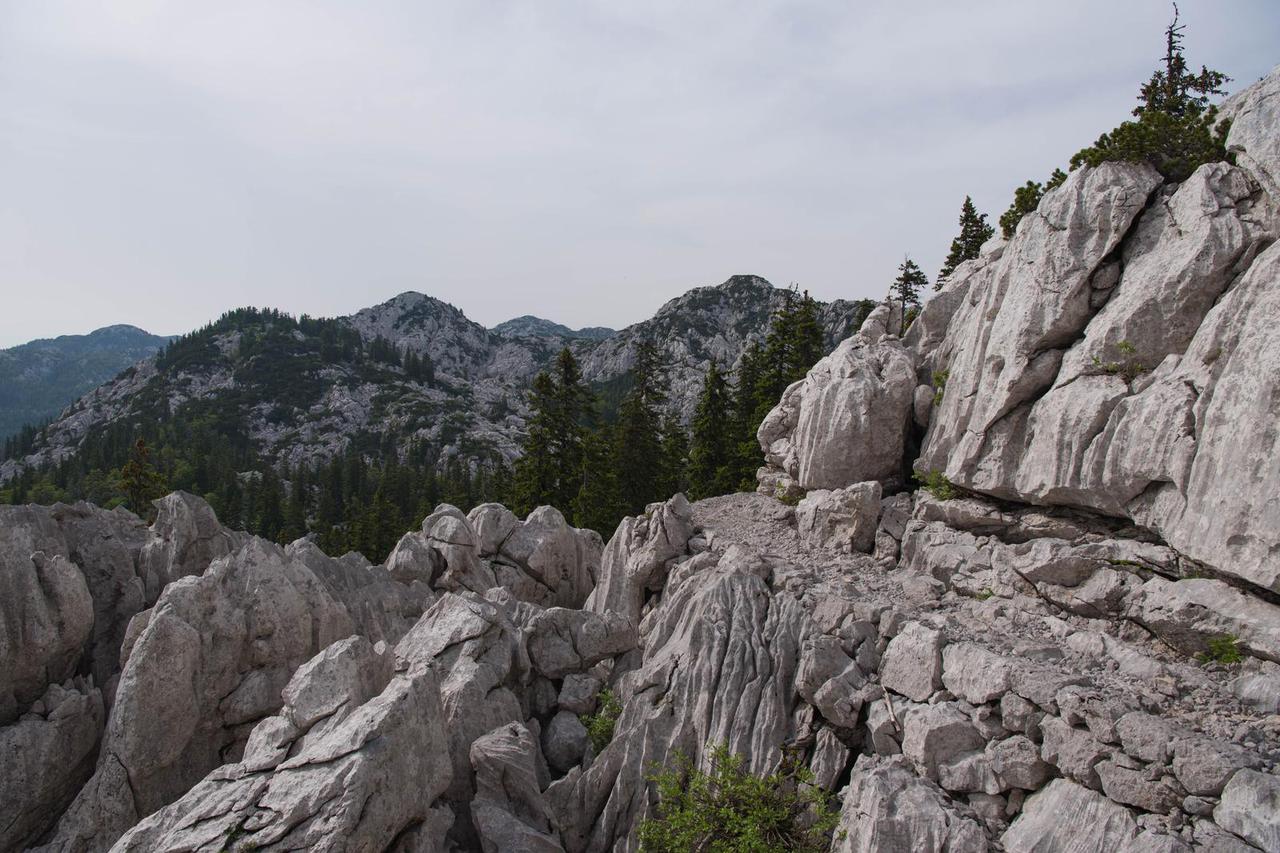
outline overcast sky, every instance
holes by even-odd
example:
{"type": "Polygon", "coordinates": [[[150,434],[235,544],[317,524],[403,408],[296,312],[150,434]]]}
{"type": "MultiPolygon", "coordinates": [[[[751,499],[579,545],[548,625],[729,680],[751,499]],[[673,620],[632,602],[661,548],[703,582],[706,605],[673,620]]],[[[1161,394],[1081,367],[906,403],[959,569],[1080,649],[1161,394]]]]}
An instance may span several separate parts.
{"type": "MultiPolygon", "coordinates": [[[[64,2],[0,0],[0,346],[122,322],[160,333],[186,332],[230,308],[249,304],[320,315],[348,313],[411,289],[451,302],[486,326],[528,312],[568,324],[625,326],[690,288],[747,272],[806,288],[822,299],[882,296],[905,251],[935,276],[966,192],[995,220],[1023,180],[1042,177],[1127,115],[1137,89],[1161,57],[1169,4],[1163,1],[837,2],[373,2],[64,2]]],[[[1225,70],[1241,88],[1280,62],[1280,4],[1272,0],[1182,0],[1189,60],[1225,70]]]]}

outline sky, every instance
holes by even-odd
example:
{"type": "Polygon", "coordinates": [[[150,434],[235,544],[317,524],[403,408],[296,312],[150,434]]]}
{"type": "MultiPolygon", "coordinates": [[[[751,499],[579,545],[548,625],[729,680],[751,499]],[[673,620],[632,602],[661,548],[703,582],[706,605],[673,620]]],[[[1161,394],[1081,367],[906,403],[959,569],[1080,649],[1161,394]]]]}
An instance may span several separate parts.
{"type": "MultiPolygon", "coordinates": [[[[126,322],[163,335],[191,330],[236,306],[255,305],[320,316],[346,314],[412,289],[446,300],[487,326],[527,313],[575,326],[626,326],[689,289],[750,272],[828,299],[882,297],[906,253],[934,277],[946,253],[965,194],[995,221],[1022,181],[1042,178],[1126,115],[1160,57],[1171,6],[1162,0],[807,2],[652,0],[641,2],[388,2],[0,0],[0,346],[126,322]]],[[[1188,60],[1224,71],[1242,88],[1280,63],[1280,4],[1272,0],[1182,0],[1188,60]]]]}

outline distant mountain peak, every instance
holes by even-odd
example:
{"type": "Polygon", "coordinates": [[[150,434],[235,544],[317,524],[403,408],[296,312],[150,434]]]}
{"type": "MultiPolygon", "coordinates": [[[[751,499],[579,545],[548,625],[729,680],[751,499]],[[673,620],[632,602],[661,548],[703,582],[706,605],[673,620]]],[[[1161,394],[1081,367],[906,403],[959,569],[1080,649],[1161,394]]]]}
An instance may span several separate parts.
{"type": "Polygon", "coordinates": [[[603,340],[615,334],[615,330],[605,327],[586,327],[575,330],[556,322],[530,315],[522,315],[494,326],[491,331],[503,337],[555,337],[567,339],[596,340],[603,340]]]}

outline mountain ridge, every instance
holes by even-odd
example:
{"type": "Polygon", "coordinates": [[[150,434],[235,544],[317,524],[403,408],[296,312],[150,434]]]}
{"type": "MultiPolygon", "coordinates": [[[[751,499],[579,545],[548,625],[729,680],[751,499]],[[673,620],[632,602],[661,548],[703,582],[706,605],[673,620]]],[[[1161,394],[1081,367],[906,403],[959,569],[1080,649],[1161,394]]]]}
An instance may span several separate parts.
{"type": "MultiPolygon", "coordinates": [[[[665,362],[672,410],[686,421],[691,415],[707,364],[712,360],[732,368],[750,342],[762,340],[771,316],[790,297],[758,276],[742,275],[670,299],[652,316],[602,338],[552,334],[552,325],[536,325],[547,334],[511,336],[482,326],[452,304],[411,290],[341,318],[293,318],[280,312],[242,309],[173,342],[161,355],[141,362],[67,407],[20,458],[0,462],[0,480],[7,480],[28,466],[59,462],[73,456],[86,437],[111,425],[160,419],[190,407],[217,410],[220,421],[267,457],[289,465],[331,458],[353,441],[373,447],[392,441],[425,445],[444,458],[513,460],[518,454],[527,407],[524,391],[531,379],[566,346],[580,359],[584,380],[598,388],[614,387],[629,372],[640,341],[654,340],[665,362]],[[407,352],[430,363],[430,378],[410,376],[399,362],[407,352]],[[379,345],[386,350],[378,359],[367,355],[379,345]]],[[[869,306],[839,299],[818,306],[828,350],[855,328],[869,306]]]]}
{"type": "Polygon", "coordinates": [[[174,337],[155,335],[130,324],[115,324],[96,329],[86,334],[72,334],[37,339],[0,350],[0,439],[14,435],[24,426],[37,425],[58,415],[66,406],[131,365],[152,355],[174,337]]]}

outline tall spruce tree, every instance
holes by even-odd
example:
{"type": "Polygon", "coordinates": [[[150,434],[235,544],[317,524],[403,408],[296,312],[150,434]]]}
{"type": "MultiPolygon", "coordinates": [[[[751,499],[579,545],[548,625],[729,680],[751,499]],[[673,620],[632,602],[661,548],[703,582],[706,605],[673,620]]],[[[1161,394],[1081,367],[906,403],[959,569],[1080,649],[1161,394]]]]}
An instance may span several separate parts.
{"type": "Polygon", "coordinates": [[[163,495],[166,489],[164,479],[156,469],[151,460],[151,451],[145,440],[139,436],[135,441],[131,449],[128,461],[121,468],[119,474],[120,489],[124,492],[130,509],[141,517],[149,519],[154,515],[154,508],[149,505],[151,501],[163,495]]]}
{"type": "Polygon", "coordinates": [[[964,261],[977,258],[982,245],[994,235],[994,228],[987,223],[987,215],[978,213],[970,196],[965,196],[959,219],[960,234],[952,241],[948,255],[934,285],[935,290],[941,289],[945,279],[964,261]]]}
{"type": "Polygon", "coordinates": [[[583,383],[581,370],[571,351],[566,347],[558,354],[555,370],[554,407],[551,414],[551,449],[555,472],[555,480],[548,502],[563,512],[569,512],[580,488],[582,466],[584,461],[584,443],[587,430],[585,421],[592,410],[593,395],[583,383]]]}
{"type": "Polygon", "coordinates": [[[1082,165],[1096,166],[1107,161],[1147,162],[1170,181],[1183,181],[1201,164],[1228,159],[1225,144],[1228,125],[1217,121],[1217,108],[1209,105],[1211,96],[1224,94],[1222,86],[1231,80],[1225,74],[1202,66],[1199,72],[1192,72],[1186,62],[1182,43],[1185,26],[1179,24],[1177,7],[1175,3],[1173,20],[1165,30],[1165,54],[1162,65],[1141,88],[1138,97],[1139,104],[1132,112],[1138,121],[1126,121],[1071,158],[1072,170],[1082,165]]]}
{"type": "Polygon", "coordinates": [[[892,284],[890,290],[890,298],[899,301],[901,309],[900,335],[904,334],[906,328],[908,307],[920,305],[920,293],[928,284],[927,276],[923,272],[910,258],[904,256],[904,261],[899,268],[899,274],[892,284]]]}
{"type": "Polygon", "coordinates": [[[625,514],[622,508],[616,465],[614,425],[605,423],[587,434],[584,444],[584,460],[581,472],[579,490],[572,507],[572,515],[575,525],[595,530],[601,534],[606,540],[610,538],[618,523],[625,514]]]}
{"type": "Polygon", "coordinates": [[[732,408],[732,390],[725,376],[714,359],[710,363],[704,378],[703,388],[692,421],[692,438],[690,452],[690,497],[696,499],[728,493],[736,488],[737,483],[732,476],[733,440],[734,428],[732,408]]]}
{"type": "Polygon", "coordinates": [[[556,424],[555,414],[557,390],[551,376],[544,371],[535,376],[530,390],[529,401],[532,413],[527,423],[527,433],[522,445],[522,455],[516,464],[512,487],[512,509],[517,515],[524,516],[540,505],[548,502],[557,487],[557,475],[554,448],[556,424]]]}
{"type": "Polygon", "coordinates": [[[620,407],[615,439],[615,451],[621,506],[626,514],[639,514],[647,504],[660,499],[662,460],[661,424],[662,408],[667,398],[662,386],[662,372],[657,348],[652,341],[644,340],[637,347],[634,366],[631,372],[632,386],[620,407]]]}
{"type": "Polygon", "coordinates": [[[677,418],[669,414],[663,418],[661,434],[661,470],[658,488],[658,499],[665,500],[678,493],[688,493],[690,479],[689,470],[689,458],[690,450],[688,433],[677,418]]]}

